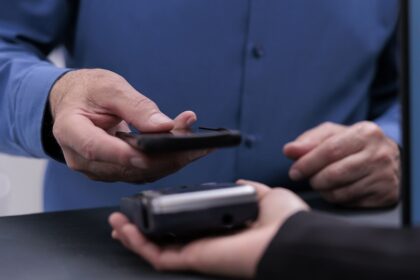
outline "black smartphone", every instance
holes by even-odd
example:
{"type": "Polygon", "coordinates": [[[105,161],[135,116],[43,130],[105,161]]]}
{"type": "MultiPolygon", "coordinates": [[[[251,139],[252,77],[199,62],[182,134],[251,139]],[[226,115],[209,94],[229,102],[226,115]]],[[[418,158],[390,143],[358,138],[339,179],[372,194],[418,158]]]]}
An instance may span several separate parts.
{"type": "Polygon", "coordinates": [[[240,185],[232,183],[209,183],[205,184],[182,186],[160,190],[150,190],[141,192],[134,196],[122,198],[120,204],[122,212],[150,239],[161,242],[187,241],[196,238],[213,234],[220,234],[245,227],[258,216],[258,202],[255,188],[249,185],[240,185]]]}
{"type": "Polygon", "coordinates": [[[239,131],[220,128],[216,129],[210,128],[200,127],[198,132],[182,131],[178,131],[171,133],[143,133],[139,134],[133,133],[117,132],[116,136],[122,139],[135,148],[147,153],[153,153],[170,152],[202,149],[226,147],[238,146],[241,142],[241,134],[239,131]]]}

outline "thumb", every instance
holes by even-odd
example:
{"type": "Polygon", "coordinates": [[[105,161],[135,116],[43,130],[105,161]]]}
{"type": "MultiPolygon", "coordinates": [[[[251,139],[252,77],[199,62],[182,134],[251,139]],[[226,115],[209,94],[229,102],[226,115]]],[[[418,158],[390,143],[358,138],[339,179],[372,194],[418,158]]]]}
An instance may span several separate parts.
{"type": "Polygon", "coordinates": [[[257,193],[258,199],[259,200],[260,200],[272,189],[269,187],[261,183],[253,181],[241,179],[240,179],[236,181],[237,184],[241,184],[250,185],[254,187],[257,193]]]}
{"type": "Polygon", "coordinates": [[[160,111],[157,105],[151,100],[137,91],[132,87],[131,90],[127,91],[123,94],[117,96],[110,106],[114,113],[133,126],[141,132],[164,132],[172,130],[174,127],[174,121],[160,111]]]}

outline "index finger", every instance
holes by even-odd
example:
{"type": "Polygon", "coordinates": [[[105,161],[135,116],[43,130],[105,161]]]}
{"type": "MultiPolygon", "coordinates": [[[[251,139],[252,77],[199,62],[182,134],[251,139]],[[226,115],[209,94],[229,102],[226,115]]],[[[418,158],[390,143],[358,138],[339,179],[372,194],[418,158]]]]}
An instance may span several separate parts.
{"type": "Polygon", "coordinates": [[[174,119],[174,126],[173,130],[181,130],[181,131],[185,130],[189,130],[193,124],[197,121],[197,117],[195,113],[192,111],[185,111],[180,114],[174,119]]]}
{"type": "Polygon", "coordinates": [[[302,157],[292,165],[289,172],[289,176],[294,180],[300,180],[311,177],[330,164],[362,150],[366,143],[359,137],[356,136],[352,130],[347,130],[345,132],[332,137],[327,140],[302,157]]]}
{"type": "Polygon", "coordinates": [[[284,154],[288,157],[292,159],[297,159],[304,155],[313,149],[321,143],[331,137],[343,131],[346,128],[342,125],[337,124],[333,123],[327,122],[306,131],[293,141],[286,144],[283,149],[284,154]]]}
{"type": "Polygon", "coordinates": [[[164,132],[169,131],[174,128],[174,121],[164,114],[160,110],[156,103],[137,91],[130,85],[126,82],[125,87],[125,91],[116,94],[111,98],[104,100],[105,107],[115,114],[134,126],[139,130],[143,132],[164,132]]]}

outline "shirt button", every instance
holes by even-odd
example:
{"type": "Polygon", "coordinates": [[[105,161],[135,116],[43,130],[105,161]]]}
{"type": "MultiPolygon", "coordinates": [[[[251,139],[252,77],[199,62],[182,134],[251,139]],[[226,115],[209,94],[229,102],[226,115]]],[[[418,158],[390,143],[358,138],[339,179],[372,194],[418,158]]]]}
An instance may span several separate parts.
{"type": "Polygon", "coordinates": [[[254,57],[255,58],[259,59],[259,58],[263,57],[265,53],[263,48],[261,44],[256,44],[252,49],[252,54],[254,57]]]}
{"type": "Polygon", "coordinates": [[[251,148],[255,145],[256,141],[257,140],[255,135],[246,135],[244,139],[244,143],[247,148],[251,148]]]}

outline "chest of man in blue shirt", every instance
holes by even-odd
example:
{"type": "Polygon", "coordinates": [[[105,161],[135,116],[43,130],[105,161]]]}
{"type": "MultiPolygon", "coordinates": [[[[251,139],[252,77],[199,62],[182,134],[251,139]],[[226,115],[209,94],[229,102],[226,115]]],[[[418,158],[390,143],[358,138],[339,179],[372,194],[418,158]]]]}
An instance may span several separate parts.
{"type": "Polygon", "coordinates": [[[1,116],[0,133],[3,139],[0,143],[1,150],[13,154],[47,157],[41,142],[40,129],[48,91],[54,82],[66,69],[59,69],[43,61],[43,57],[55,46],[63,43],[67,49],[67,68],[105,68],[120,74],[137,89],[157,103],[162,111],[172,117],[186,109],[196,111],[201,125],[241,129],[244,135],[244,144],[240,148],[217,151],[174,174],[150,185],[136,186],[123,183],[105,183],[95,182],[55,161],[49,161],[45,179],[45,210],[52,210],[116,204],[120,197],[147,187],[155,187],[211,181],[232,181],[240,177],[262,181],[270,185],[297,186],[289,180],[287,173],[291,163],[282,153],[282,146],[307,130],[325,121],[350,124],[363,120],[374,120],[388,136],[399,141],[399,113],[397,103],[396,31],[398,18],[398,3],[392,0],[354,0],[350,1],[320,0],[315,1],[301,0],[286,1],[278,0],[210,0],[98,1],[43,1],[9,1],[0,12],[0,62],[1,116]],[[9,38],[19,38],[19,44],[11,43],[9,38]]]}

